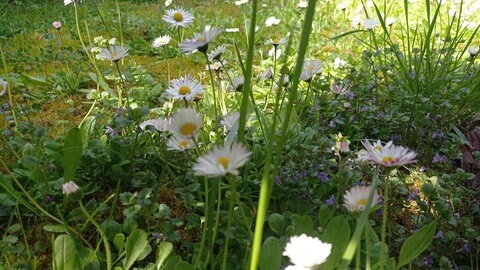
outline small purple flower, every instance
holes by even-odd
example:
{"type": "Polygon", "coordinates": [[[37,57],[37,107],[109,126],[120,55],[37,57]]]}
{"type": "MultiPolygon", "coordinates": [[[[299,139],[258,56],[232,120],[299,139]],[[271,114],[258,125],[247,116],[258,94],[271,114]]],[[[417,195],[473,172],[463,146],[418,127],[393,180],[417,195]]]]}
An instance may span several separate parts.
{"type": "Polygon", "coordinates": [[[422,173],[427,171],[429,169],[427,167],[423,166],[419,168],[419,171],[422,172],[422,173]]]}
{"type": "Polygon", "coordinates": [[[445,137],[444,133],[442,132],[433,131],[431,134],[432,139],[444,139],[445,137]]]}
{"type": "Polygon", "coordinates": [[[444,239],[444,232],[441,230],[439,230],[436,235],[435,238],[440,239],[444,239]]]}
{"type": "Polygon", "coordinates": [[[115,115],[115,117],[119,117],[122,116],[125,110],[126,109],[122,107],[118,107],[116,110],[115,115]]]}
{"type": "Polygon", "coordinates": [[[374,213],[378,216],[382,216],[383,214],[383,208],[379,208],[381,209],[379,209],[374,213]]]}
{"type": "Polygon", "coordinates": [[[106,128],[104,129],[106,129],[105,133],[110,135],[115,136],[119,135],[120,133],[119,131],[115,130],[111,127],[110,126],[106,126],[106,128]]]}
{"type": "Polygon", "coordinates": [[[430,113],[427,113],[425,117],[426,120],[432,120],[431,115],[430,117],[430,113]]]}
{"type": "MultiPolygon", "coordinates": [[[[375,88],[376,87],[376,83],[372,81],[369,85],[369,88],[370,90],[375,88]]],[[[376,100],[376,97],[374,97],[374,100],[376,100]]]]}
{"type": "Polygon", "coordinates": [[[464,253],[468,253],[469,251],[469,249],[468,240],[463,240],[463,243],[460,249],[457,250],[457,252],[464,253]]]}
{"type": "Polygon", "coordinates": [[[326,200],[326,204],[330,206],[335,204],[336,202],[335,196],[333,195],[332,195],[326,200]]]}
{"type": "Polygon", "coordinates": [[[323,172],[319,172],[317,175],[317,177],[321,182],[326,183],[329,181],[329,177],[327,173],[323,172]]]}
{"type": "Polygon", "coordinates": [[[51,195],[46,195],[45,198],[46,203],[49,203],[53,201],[53,196],[51,195]]]}
{"type": "Polygon", "coordinates": [[[347,98],[347,99],[351,100],[355,98],[355,94],[349,90],[348,89],[345,93],[345,95],[347,98]]]}
{"type": "Polygon", "coordinates": [[[334,128],[335,127],[335,123],[334,120],[331,120],[329,123],[329,127],[334,128]]]}
{"type": "Polygon", "coordinates": [[[414,200],[419,193],[418,189],[413,190],[409,195],[408,194],[407,200],[411,201],[414,200]]]}
{"type": "Polygon", "coordinates": [[[433,259],[429,256],[427,255],[423,257],[422,262],[422,264],[421,262],[422,266],[431,266],[429,265],[433,264],[433,259]]]}
{"type": "Polygon", "coordinates": [[[160,233],[152,233],[152,237],[155,239],[163,240],[164,239],[164,235],[160,233]]]}
{"type": "Polygon", "coordinates": [[[447,157],[444,155],[438,154],[440,153],[435,153],[435,154],[432,160],[432,163],[443,163],[447,162],[447,157]]]}

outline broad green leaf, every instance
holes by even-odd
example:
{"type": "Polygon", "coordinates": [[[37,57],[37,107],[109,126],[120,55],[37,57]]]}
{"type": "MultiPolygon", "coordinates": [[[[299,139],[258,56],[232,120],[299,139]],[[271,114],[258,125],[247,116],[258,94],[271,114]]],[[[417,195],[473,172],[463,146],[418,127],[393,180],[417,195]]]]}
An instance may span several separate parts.
{"type": "Polygon", "coordinates": [[[119,253],[123,252],[125,244],[125,235],[123,233],[119,233],[115,235],[113,242],[115,247],[118,251],[119,253]]]}
{"type": "Polygon", "coordinates": [[[102,222],[101,226],[106,233],[107,237],[107,238],[109,241],[113,241],[115,236],[120,233],[122,232],[122,225],[120,224],[116,221],[111,219],[108,219],[103,222],[102,222]]]}
{"type": "Polygon", "coordinates": [[[184,261],[179,261],[179,262],[175,264],[175,270],[194,270],[193,266],[189,263],[184,261]]]}
{"type": "Polygon", "coordinates": [[[133,266],[134,262],[138,260],[141,256],[148,245],[147,237],[146,233],[142,230],[136,229],[128,236],[126,244],[126,256],[124,265],[125,265],[124,269],[128,270],[133,266]]]}
{"type": "Polygon", "coordinates": [[[273,237],[270,237],[266,239],[261,248],[259,266],[260,270],[276,270],[280,269],[282,257],[282,247],[278,239],[273,237]]]}
{"type": "Polygon", "coordinates": [[[173,249],[173,244],[165,241],[165,242],[160,243],[160,244],[157,249],[156,260],[156,269],[159,270],[160,270],[165,261],[170,254],[172,253],[173,249]]]}
{"type": "Polygon", "coordinates": [[[78,251],[76,247],[75,243],[72,237],[66,234],[62,234],[57,237],[54,242],[54,270],[66,270],[79,269],[78,259],[77,255],[78,251]]]}
{"type": "Polygon", "coordinates": [[[68,228],[64,225],[45,225],[44,224],[43,229],[48,232],[60,233],[64,233],[68,232],[68,228]]]}
{"type": "Polygon", "coordinates": [[[75,171],[80,164],[81,157],[82,153],[82,138],[81,133],[79,128],[72,128],[68,133],[64,143],[63,154],[64,179],[67,182],[73,179],[75,175],[75,171]]]}
{"type": "Polygon", "coordinates": [[[416,232],[406,239],[400,250],[399,259],[398,266],[397,264],[397,269],[400,269],[401,266],[406,265],[410,263],[426,249],[430,244],[435,234],[436,228],[436,221],[432,221],[432,222],[425,226],[424,226],[416,232]]]}
{"type": "Polygon", "coordinates": [[[175,265],[179,262],[181,261],[181,257],[179,255],[176,255],[168,257],[163,268],[163,269],[167,270],[171,269],[175,269],[175,265]]]}
{"type": "Polygon", "coordinates": [[[325,204],[323,204],[320,208],[318,218],[319,216],[319,225],[322,227],[324,227],[333,216],[335,212],[335,209],[325,204]]]}
{"type": "Polygon", "coordinates": [[[350,235],[351,231],[348,223],[343,216],[336,216],[329,222],[321,238],[322,241],[328,243],[332,244],[331,254],[330,254],[325,263],[321,264],[319,269],[333,269],[337,266],[340,261],[345,250],[348,244],[350,239],[350,235]]]}
{"type": "Polygon", "coordinates": [[[91,249],[83,247],[80,247],[78,251],[78,257],[81,268],[79,269],[86,270],[93,270],[100,269],[100,263],[97,256],[97,252],[91,249]]]}
{"type": "Polygon", "coordinates": [[[305,233],[309,235],[312,235],[314,230],[312,218],[309,216],[303,215],[305,216],[295,215],[292,215],[292,221],[295,231],[295,235],[299,235],[300,234],[305,233]]]}
{"type": "Polygon", "coordinates": [[[279,235],[282,235],[284,229],[286,224],[285,223],[285,219],[282,215],[277,213],[274,213],[270,215],[268,219],[268,222],[270,229],[279,235]]]}
{"type": "Polygon", "coordinates": [[[89,136],[95,125],[96,119],[94,116],[89,116],[85,118],[79,127],[81,131],[82,139],[84,147],[88,144],[88,140],[89,136]]]}

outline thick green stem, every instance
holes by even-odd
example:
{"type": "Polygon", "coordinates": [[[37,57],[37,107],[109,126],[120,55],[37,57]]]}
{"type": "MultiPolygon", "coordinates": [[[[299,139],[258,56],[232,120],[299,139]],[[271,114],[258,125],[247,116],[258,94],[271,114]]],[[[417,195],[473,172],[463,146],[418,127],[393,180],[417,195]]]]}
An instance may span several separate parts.
{"type": "Polygon", "coordinates": [[[386,242],[386,229],[388,213],[388,209],[389,191],[388,192],[389,186],[389,170],[388,173],[384,183],[383,206],[382,228],[381,233],[381,241],[382,245],[381,246],[380,253],[381,269],[386,268],[386,265],[387,259],[385,247],[387,243],[386,242]]]}

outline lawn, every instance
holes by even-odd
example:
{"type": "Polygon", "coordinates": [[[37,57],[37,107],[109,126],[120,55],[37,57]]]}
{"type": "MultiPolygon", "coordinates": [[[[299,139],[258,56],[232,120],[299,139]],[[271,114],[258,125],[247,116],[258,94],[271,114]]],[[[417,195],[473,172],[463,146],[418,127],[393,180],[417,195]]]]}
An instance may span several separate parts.
{"type": "Polygon", "coordinates": [[[227,0],[173,1],[153,0],[13,0],[0,2],[0,269],[251,269],[479,269],[480,242],[480,65],[478,58],[480,50],[480,3],[476,1],[419,1],[227,0]]]}

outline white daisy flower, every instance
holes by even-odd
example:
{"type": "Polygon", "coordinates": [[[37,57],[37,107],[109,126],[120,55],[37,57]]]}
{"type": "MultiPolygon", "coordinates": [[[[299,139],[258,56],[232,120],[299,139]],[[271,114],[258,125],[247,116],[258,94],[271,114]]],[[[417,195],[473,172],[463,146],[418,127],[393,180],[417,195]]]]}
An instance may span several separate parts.
{"type": "Polygon", "coordinates": [[[479,54],[480,50],[480,47],[478,46],[472,46],[468,48],[468,53],[473,57],[479,54]]]}
{"type": "Polygon", "coordinates": [[[223,176],[229,174],[238,175],[239,173],[238,169],[244,165],[248,160],[252,153],[247,150],[241,143],[235,143],[231,145],[218,146],[214,146],[213,149],[203,156],[199,157],[196,163],[193,167],[194,173],[195,175],[200,176],[214,177],[223,176]]]}
{"type": "Polygon", "coordinates": [[[147,126],[152,126],[158,131],[165,131],[166,129],[166,125],[169,123],[163,119],[159,118],[157,119],[153,119],[147,120],[139,124],[139,126],[142,130],[146,130],[147,126]]]}
{"type": "Polygon", "coordinates": [[[362,21],[362,25],[365,29],[370,30],[371,30],[377,26],[379,25],[379,23],[377,19],[371,18],[367,18],[362,21]]]}
{"type": "Polygon", "coordinates": [[[166,45],[170,43],[171,37],[168,35],[163,35],[165,36],[160,36],[155,39],[152,43],[153,48],[158,48],[166,45]]]}
{"type": "Polygon", "coordinates": [[[239,91],[239,92],[243,90],[244,81],[244,77],[243,76],[239,76],[232,79],[232,85],[229,86],[229,90],[234,91],[239,91]]]}
{"type": "Polygon", "coordinates": [[[182,108],[177,111],[171,118],[167,126],[167,130],[176,135],[187,138],[195,138],[198,134],[200,130],[203,125],[203,120],[202,116],[197,113],[195,109],[191,108],[182,108]]]}
{"type": "Polygon", "coordinates": [[[225,127],[229,130],[236,126],[238,126],[239,122],[240,114],[239,112],[232,112],[232,113],[225,115],[221,121],[220,122],[221,125],[225,127]]]}
{"type": "Polygon", "coordinates": [[[273,16],[270,17],[266,19],[268,20],[265,21],[265,25],[268,27],[270,27],[274,25],[278,25],[279,24],[281,20],[273,16]]]}
{"type": "Polygon", "coordinates": [[[237,0],[239,1],[235,1],[235,5],[238,6],[245,4],[249,2],[248,0],[237,0]]]}
{"type": "Polygon", "coordinates": [[[308,2],[306,1],[301,1],[297,3],[296,6],[298,8],[307,8],[308,6],[308,2]]]}
{"type": "Polygon", "coordinates": [[[331,85],[330,86],[330,91],[335,94],[339,95],[343,95],[347,93],[349,89],[349,87],[350,86],[341,84],[335,83],[331,85]]]}
{"type": "Polygon", "coordinates": [[[177,28],[180,27],[185,28],[189,27],[189,25],[193,23],[194,19],[193,15],[189,12],[183,9],[179,8],[180,9],[171,9],[167,10],[165,15],[161,17],[165,22],[169,23],[169,29],[177,28]]]}
{"type": "Polygon", "coordinates": [[[309,82],[314,75],[317,74],[321,73],[323,70],[323,65],[321,61],[315,60],[306,60],[303,65],[300,77],[303,80],[309,82]]]}
{"type": "Polygon", "coordinates": [[[285,44],[287,40],[287,39],[283,37],[281,38],[269,39],[264,43],[267,45],[277,46],[285,44]]]}
{"type": "Polygon", "coordinates": [[[360,151],[357,160],[364,161],[373,161],[373,162],[386,167],[400,166],[416,162],[415,158],[417,154],[404,147],[400,146],[395,146],[391,140],[383,146],[379,139],[373,146],[369,141],[365,139],[362,143],[367,151],[360,151]]]}
{"type": "Polygon", "coordinates": [[[195,147],[195,144],[193,140],[189,138],[187,138],[176,136],[170,137],[167,143],[167,150],[184,151],[195,147]]]}
{"type": "Polygon", "coordinates": [[[221,60],[220,59],[222,55],[226,50],[226,47],[223,45],[221,45],[217,47],[209,53],[207,54],[209,61],[217,60],[221,60]]]}
{"type": "Polygon", "coordinates": [[[331,252],[332,244],[323,242],[319,239],[315,237],[311,237],[306,235],[307,234],[303,234],[299,236],[292,236],[289,241],[286,245],[284,250],[283,255],[289,257],[292,264],[294,264],[294,267],[289,269],[314,269],[319,265],[325,262],[331,252]]]}
{"type": "Polygon", "coordinates": [[[396,21],[396,18],[391,17],[387,17],[385,20],[385,24],[388,26],[392,26],[396,21]]]}
{"type": "MultiPolygon", "coordinates": [[[[344,205],[346,209],[350,212],[360,212],[364,210],[368,201],[369,195],[372,188],[371,186],[355,186],[348,190],[344,195],[344,205]]],[[[380,196],[375,189],[371,207],[380,203],[380,196]]]]}
{"type": "Polygon", "coordinates": [[[54,21],[52,24],[53,27],[58,30],[59,29],[62,27],[62,23],[59,21],[54,21]]]}
{"type": "Polygon", "coordinates": [[[165,4],[164,2],[165,7],[167,7],[171,5],[173,1],[174,0],[165,0],[165,4]]]}
{"type": "Polygon", "coordinates": [[[62,190],[63,194],[69,195],[78,191],[79,190],[79,186],[74,182],[72,181],[70,181],[62,185],[62,190]]]}
{"type": "Polygon", "coordinates": [[[197,96],[203,94],[204,92],[203,86],[197,81],[190,76],[186,76],[181,78],[172,80],[170,84],[171,86],[166,91],[170,98],[178,100],[182,100],[191,101],[197,96]]]}
{"type": "Polygon", "coordinates": [[[241,30],[238,28],[226,28],[225,31],[231,33],[238,32],[241,30]]]}
{"type": "Polygon", "coordinates": [[[342,2],[336,6],[337,8],[343,11],[344,11],[348,8],[349,4],[349,2],[347,1],[343,1],[345,2],[342,2]]]}
{"type": "Polygon", "coordinates": [[[206,64],[206,69],[204,70],[208,70],[210,69],[216,71],[220,71],[226,63],[226,61],[220,62],[216,61],[211,64],[207,65],[206,64]]]}
{"type": "Polygon", "coordinates": [[[208,44],[214,40],[222,31],[222,29],[217,27],[206,26],[203,32],[195,34],[194,38],[183,41],[179,46],[181,51],[187,54],[193,53],[197,51],[197,50],[205,54],[208,48],[208,44]]]}
{"type": "Polygon", "coordinates": [[[8,84],[5,80],[2,79],[4,78],[0,78],[0,96],[2,96],[6,93],[8,84]]]}
{"type": "Polygon", "coordinates": [[[113,46],[111,46],[107,49],[104,48],[97,56],[98,59],[107,60],[115,62],[117,62],[128,55],[128,48],[127,48],[117,45],[113,46]]]}

